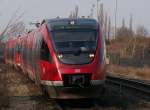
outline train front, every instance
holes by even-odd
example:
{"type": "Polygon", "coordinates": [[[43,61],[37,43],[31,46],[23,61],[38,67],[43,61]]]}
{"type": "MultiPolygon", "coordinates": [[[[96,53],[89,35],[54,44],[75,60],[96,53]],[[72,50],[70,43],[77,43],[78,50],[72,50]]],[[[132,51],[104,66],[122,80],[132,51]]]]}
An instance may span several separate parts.
{"type": "MultiPolygon", "coordinates": [[[[97,97],[101,94],[105,81],[105,43],[101,33],[100,29],[96,20],[90,19],[77,19],[73,20],[67,19],[60,19],[56,20],[53,20],[49,22],[48,21],[49,34],[51,41],[51,46],[54,48],[50,49],[52,56],[53,61],[55,66],[57,75],[54,76],[56,76],[51,83],[47,83],[47,89],[49,93],[49,95],[53,98],[67,99],[70,98],[84,98],[97,97]]],[[[54,73],[49,73],[52,74],[54,73]]]]}

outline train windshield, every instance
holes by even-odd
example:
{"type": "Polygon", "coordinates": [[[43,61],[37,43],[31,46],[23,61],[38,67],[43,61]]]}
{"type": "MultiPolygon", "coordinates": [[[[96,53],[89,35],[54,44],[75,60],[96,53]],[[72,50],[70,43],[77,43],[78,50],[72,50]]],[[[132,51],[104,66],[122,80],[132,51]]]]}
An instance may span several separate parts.
{"type": "Polygon", "coordinates": [[[52,35],[53,45],[58,56],[61,62],[69,64],[81,64],[90,63],[92,60],[91,56],[93,55],[94,56],[96,49],[97,45],[97,41],[98,37],[97,36],[97,32],[96,30],[84,29],[76,29],[71,30],[58,30],[52,31],[52,35]]]}

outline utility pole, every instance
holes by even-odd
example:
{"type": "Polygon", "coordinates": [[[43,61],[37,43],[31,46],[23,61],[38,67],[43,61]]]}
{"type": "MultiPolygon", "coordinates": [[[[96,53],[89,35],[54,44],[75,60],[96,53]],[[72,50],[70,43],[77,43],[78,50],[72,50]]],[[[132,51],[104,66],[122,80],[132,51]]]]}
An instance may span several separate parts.
{"type": "Polygon", "coordinates": [[[100,6],[99,8],[99,2],[101,2],[101,0],[97,0],[97,19],[100,25],[101,25],[101,3],[100,6]]]}
{"type": "Polygon", "coordinates": [[[133,36],[133,29],[132,28],[133,22],[132,13],[130,16],[129,27],[129,28],[131,35],[132,38],[133,36]]]}
{"type": "Polygon", "coordinates": [[[107,32],[108,30],[108,26],[107,28],[108,24],[108,17],[107,12],[105,12],[104,23],[104,28],[105,40],[107,40],[108,36],[107,32]]]}
{"type": "Polygon", "coordinates": [[[100,20],[100,25],[103,30],[104,18],[104,13],[103,4],[101,2],[100,7],[100,16],[99,14],[100,18],[99,16],[100,20]]]}

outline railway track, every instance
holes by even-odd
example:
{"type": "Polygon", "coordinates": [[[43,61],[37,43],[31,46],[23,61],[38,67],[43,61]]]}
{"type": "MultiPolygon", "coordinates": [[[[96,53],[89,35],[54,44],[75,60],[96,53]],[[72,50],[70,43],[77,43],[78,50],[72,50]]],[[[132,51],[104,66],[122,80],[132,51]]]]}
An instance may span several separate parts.
{"type": "Polygon", "coordinates": [[[83,99],[69,100],[63,100],[57,101],[57,103],[58,107],[57,105],[58,110],[121,110],[120,108],[114,105],[115,106],[111,105],[103,105],[101,101],[102,100],[95,99],[89,98],[91,99],[83,99]]]}
{"type": "MultiPolygon", "coordinates": [[[[99,98],[101,99],[95,100],[96,99],[82,100],[72,100],[60,101],[50,100],[42,96],[35,92],[36,90],[37,92],[38,88],[35,88],[35,90],[30,90],[30,88],[33,88],[34,84],[29,80],[23,75],[19,73],[21,72],[17,70],[17,71],[13,69],[13,68],[3,64],[1,66],[0,64],[1,87],[2,85],[1,92],[4,93],[11,93],[10,95],[14,95],[19,94],[17,96],[17,97],[12,96],[6,97],[0,97],[0,109],[7,110],[13,109],[14,110],[22,109],[23,110],[68,110],[113,110],[121,110],[121,108],[125,108],[129,105],[124,105],[124,103],[128,103],[128,100],[124,99],[126,98],[120,97],[118,96],[117,92],[111,91],[111,89],[109,92],[107,87],[106,91],[108,91],[99,98]],[[3,83],[5,83],[7,85],[11,84],[14,89],[10,91],[10,86],[3,86],[2,82],[3,83]],[[22,88],[22,92],[21,93],[20,88],[22,88]],[[18,94],[17,92],[16,91],[19,90],[18,94]],[[17,87],[15,86],[17,83],[17,87]],[[25,87],[26,89],[26,90],[24,89],[25,87]],[[30,85],[32,86],[27,86],[30,85]]],[[[120,81],[116,78],[111,78],[111,76],[108,76],[107,84],[114,84],[118,86],[119,87],[124,88],[123,85],[125,82],[123,84],[122,80],[120,81]],[[118,81],[118,85],[117,83],[118,81]]]]}
{"type": "Polygon", "coordinates": [[[124,77],[116,76],[112,75],[108,75],[107,77],[106,84],[110,85],[114,85],[118,87],[120,92],[121,92],[125,91],[123,90],[134,91],[134,93],[139,94],[143,94],[143,96],[147,96],[145,97],[150,99],[150,83],[139,80],[126,78],[124,77]]]}
{"type": "MultiPolygon", "coordinates": [[[[123,95],[126,94],[126,95],[122,97],[130,97],[129,99],[122,99],[121,97],[121,100],[119,99],[123,103],[129,103],[126,105],[132,106],[133,100],[129,100],[132,99],[131,97],[135,97],[134,98],[138,96],[138,95],[141,96],[137,98],[142,98],[143,95],[145,99],[145,97],[149,99],[147,100],[150,100],[150,83],[146,82],[141,80],[131,79],[124,77],[110,75],[108,76],[107,77],[106,84],[109,86],[108,89],[111,85],[113,89],[114,88],[115,92],[116,90],[119,95],[119,92],[123,93],[123,95]],[[122,100],[126,100],[128,102],[123,102],[122,100]],[[116,86],[119,90],[118,92],[116,88],[116,86]],[[130,92],[131,91],[133,92],[130,92]]],[[[60,108],[63,110],[73,110],[74,108],[78,110],[83,110],[81,109],[90,110],[105,110],[105,108],[101,107],[102,105],[98,103],[100,100],[91,99],[89,100],[85,100],[69,101],[64,103],[64,101],[60,103],[58,104],[60,104],[60,108]],[[76,107],[73,107],[74,106],[76,107]]],[[[116,97],[113,98],[113,97],[109,96],[109,93],[104,95],[108,95],[109,98],[107,99],[106,97],[105,97],[107,101],[106,103],[108,103],[108,99],[110,102],[110,100],[114,100],[115,102],[116,98],[115,100],[116,97]]],[[[109,108],[112,110],[118,110],[120,109],[114,108],[109,108]]],[[[105,103],[104,99],[103,102],[101,99],[102,102],[100,102],[101,103],[105,103]]],[[[102,96],[101,98],[104,96],[102,94],[102,96]]],[[[111,90],[112,95],[113,94],[111,90]]],[[[107,108],[106,108],[107,110],[109,109],[107,108]]],[[[135,100],[137,100],[136,98],[135,100]]]]}
{"type": "MultiPolygon", "coordinates": [[[[30,110],[74,110],[98,110],[121,110],[116,108],[119,108],[117,107],[118,103],[114,104],[109,105],[111,106],[106,106],[102,104],[104,101],[96,101],[91,99],[87,100],[69,100],[63,101],[65,100],[60,101],[49,99],[41,93],[41,89],[36,85],[25,75],[20,71],[15,69],[10,66],[4,64],[0,64],[0,94],[1,92],[0,101],[0,110],[30,110]],[[99,102],[100,104],[98,105],[97,103],[99,102]]],[[[108,103],[107,99],[105,102],[108,103]]]]}

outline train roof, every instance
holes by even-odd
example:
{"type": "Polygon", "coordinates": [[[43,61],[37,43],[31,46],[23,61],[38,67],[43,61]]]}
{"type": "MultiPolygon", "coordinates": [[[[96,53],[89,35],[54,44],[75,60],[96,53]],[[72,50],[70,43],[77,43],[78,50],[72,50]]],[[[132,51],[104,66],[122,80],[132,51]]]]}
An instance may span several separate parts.
{"type": "Polygon", "coordinates": [[[81,29],[82,25],[85,29],[86,26],[86,28],[91,27],[95,27],[95,29],[98,25],[97,21],[95,19],[85,18],[79,18],[75,19],[67,18],[56,18],[54,19],[46,19],[45,21],[48,26],[50,29],[51,30],[58,28],[61,29],[59,28],[63,28],[63,26],[71,26],[73,28],[74,27],[78,28],[79,26],[81,29]]]}

